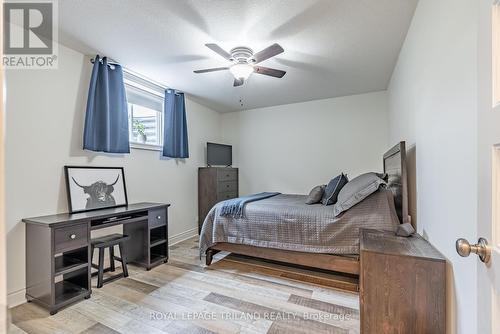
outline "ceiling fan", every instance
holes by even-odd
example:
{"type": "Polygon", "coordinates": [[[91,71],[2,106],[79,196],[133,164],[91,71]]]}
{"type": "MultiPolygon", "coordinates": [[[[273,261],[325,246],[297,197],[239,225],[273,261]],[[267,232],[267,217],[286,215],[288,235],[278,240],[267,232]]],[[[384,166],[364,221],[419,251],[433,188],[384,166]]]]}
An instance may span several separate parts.
{"type": "Polygon", "coordinates": [[[205,73],[217,71],[229,70],[233,75],[235,79],[233,85],[234,87],[243,85],[244,83],[252,73],[257,73],[278,78],[282,78],[286,73],[285,71],[275,69],[261,66],[256,66],[256,64],[282,53],[284,50],[280,45],[276,43],[254,54],[251,48],[241,46],[233,48],[229,53],[216,44],[204,44],[213,51],[232,63],[232,64],[226,67],[222,67],[199,70],[195,70],[194,73],[205,73]]]}

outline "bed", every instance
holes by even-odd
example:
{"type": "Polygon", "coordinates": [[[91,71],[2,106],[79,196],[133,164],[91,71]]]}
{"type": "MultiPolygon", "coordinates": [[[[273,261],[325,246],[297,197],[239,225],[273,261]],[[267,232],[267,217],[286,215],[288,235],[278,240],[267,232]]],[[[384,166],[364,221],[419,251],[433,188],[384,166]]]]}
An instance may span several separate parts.
{"type": "Polygon", "coordinates": [[[355,275],[359,275],[359,228],[371,228],[387,230],[394,230],[400,222],[409,222],[408,211],[405,142],[400,142],[383,155],[383,169],[388,175],[387,187],[376,192],[338,217],[334,217],[332,206],[314,205],[304,205],[306,196],[283,194],[247,204],[245,208],[245,216],[241,218],[222,217],[218,214],[221,207],[220,203],[213,207],[205,219],[200,236],[200,252],[206,255],[206,264],[210,266],[214,254],[221,251],[310,267],[355,275]]]}

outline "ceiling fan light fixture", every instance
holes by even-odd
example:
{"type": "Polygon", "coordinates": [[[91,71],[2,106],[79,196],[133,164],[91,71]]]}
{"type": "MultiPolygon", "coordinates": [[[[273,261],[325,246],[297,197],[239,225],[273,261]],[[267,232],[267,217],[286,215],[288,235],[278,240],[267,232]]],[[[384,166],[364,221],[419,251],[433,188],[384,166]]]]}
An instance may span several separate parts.
{"type": "Polygon", "coordinates": [[[238,63],[230,67],[230,71],[236,79],[242,79],[246,80],[254,71],[254,69],[252,65],[242,63],[238,63]]]}
{"type": "Polygon", "coordinates": [[[258,64],[266,60],[284,52],[284,50],[280,45],[276,43],[254,54],[253,50],[244,46],[239,46],[234,48],[229,52],[227,52],[215,43],[204,44],[207,47],[231,63],[226,67],[219,67],[196,70],[192,71],[197,74],[228,70],[235,78],[233,85],[235,88],[243,85],[252,73],[278,78],[282,78],[287,72],[280,70],[257,65],[258,64]]]}

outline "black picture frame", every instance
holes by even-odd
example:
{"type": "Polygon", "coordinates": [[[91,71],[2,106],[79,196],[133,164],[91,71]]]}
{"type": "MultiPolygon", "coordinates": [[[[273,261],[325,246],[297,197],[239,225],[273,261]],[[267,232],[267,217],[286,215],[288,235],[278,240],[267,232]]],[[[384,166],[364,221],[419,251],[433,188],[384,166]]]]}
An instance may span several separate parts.
{"type": "MultiPolygon", "coordinates": [[[[125,176],[125,172],[123,167],[100,166],[78,166],[66,165],[64,167],[64,171],[66,183],[66,187],[68,206],[68,210],[70,214],[85,212],[100,210],[105,209],[115,208],[128,206],[128,197],[127,193],[125,176]],[[88,201],[93,196],[88,195],[87,201],[87,205],[85,208],[75,209],[75,204],[73,199],[71,190],[73,186],[70,179],[71,170],[75,169],[104,170],[116,170],[120,173],[118,177],[116,182],[121,180],[121,184],[123,188],[123,193],[124,201],[119,203],[115,203],[114,205],[110,205],[94,207],[88,205],[88,201]]],[[[82,188],[85,186],[78,184],[76,180],[73,180],[75,184],[82,188]]],[[[104,184],[108,187],[110,185],[104,184]]],[[[95,182],[101,181],[101,179],[95,182]]]]}

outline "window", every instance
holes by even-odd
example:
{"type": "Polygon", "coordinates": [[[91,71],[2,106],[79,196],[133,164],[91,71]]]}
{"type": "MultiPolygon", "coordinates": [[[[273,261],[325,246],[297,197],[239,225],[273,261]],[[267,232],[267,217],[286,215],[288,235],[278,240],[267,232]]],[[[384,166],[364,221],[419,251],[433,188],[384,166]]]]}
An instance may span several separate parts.
{"type": "Polygon", "coordinates": [[[163,117],[164,89],[156,84],[135,75],[127,71],[124,71],[124,80],[127,97],[129,120],[129,128],[130,146],[133,148],[157,150],[161,150],[163,143],[163,117]]]}

